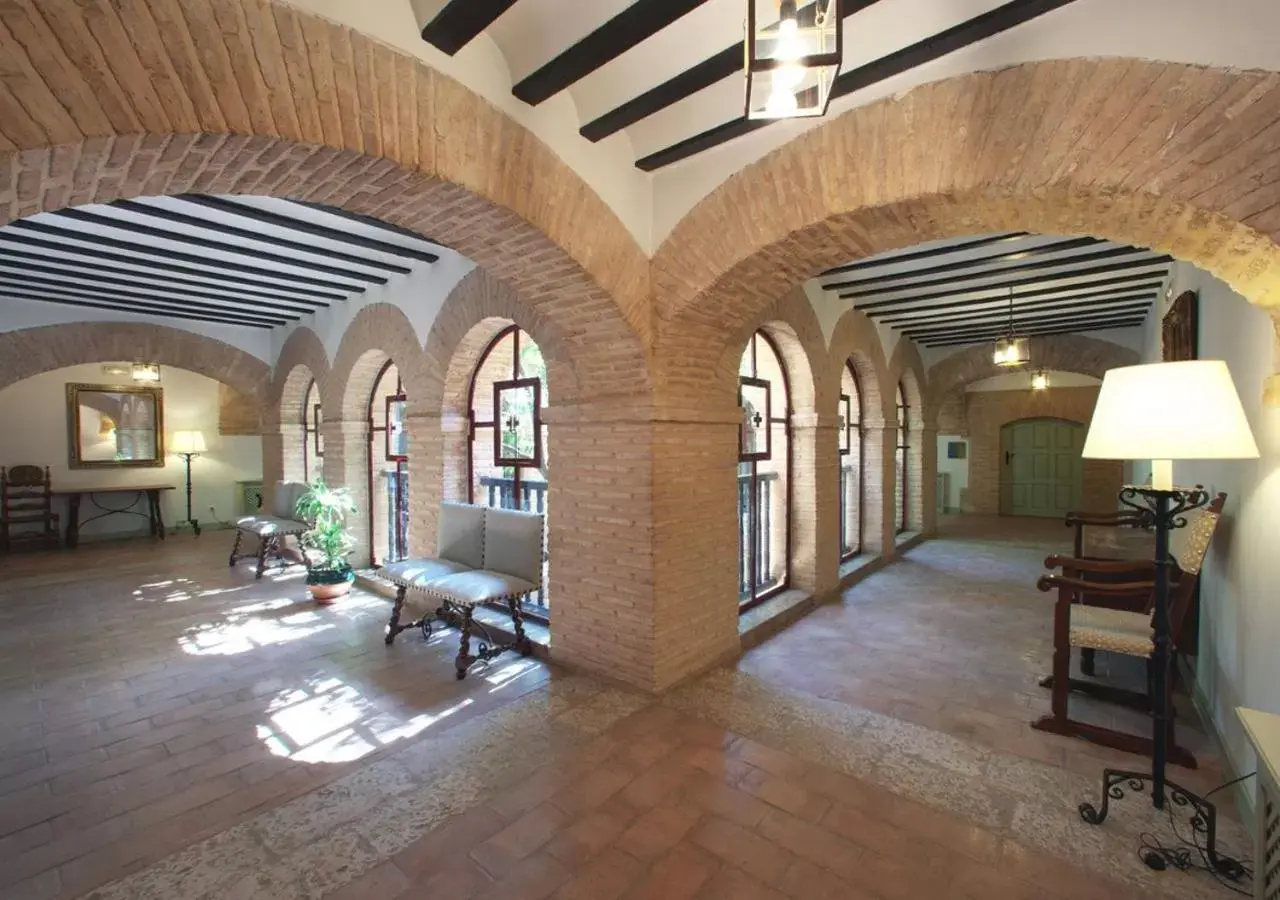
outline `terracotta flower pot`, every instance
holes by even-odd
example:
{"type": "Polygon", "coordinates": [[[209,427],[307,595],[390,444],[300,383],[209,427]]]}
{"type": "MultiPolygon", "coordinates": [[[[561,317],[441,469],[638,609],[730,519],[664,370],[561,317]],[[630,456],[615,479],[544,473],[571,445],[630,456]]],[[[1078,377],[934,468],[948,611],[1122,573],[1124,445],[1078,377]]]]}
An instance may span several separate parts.
{"type": "Polygon", "coordinates": [[[335,583],[308,584],[308,588],[317,604],[322,605],[330,605],[340,598],[348,594],[352,583],[345,580],[335,583]]]}

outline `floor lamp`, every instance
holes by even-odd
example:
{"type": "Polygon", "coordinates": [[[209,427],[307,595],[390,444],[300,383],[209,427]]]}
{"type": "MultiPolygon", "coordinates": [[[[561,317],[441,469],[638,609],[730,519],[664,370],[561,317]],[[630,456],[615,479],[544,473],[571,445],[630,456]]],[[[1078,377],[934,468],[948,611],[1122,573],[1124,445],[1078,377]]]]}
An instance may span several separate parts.
{"type": "MultiPolygon", "coordinates": [[[[1222,871],[1237,863],[1215,853],[1216,811],[1211,803],[1165,778],[1169,716],[1166,686],[1170,677],[1171,641],[1168,601],[1169,531],[1186,524],[1181,515],[1206,503],[1209,495],[1202,487],[1174,487],[1172,477],[1172,460],[1253,459],[1260,455],[1226,364],[1215,359],[1122,367],[1106,371],[1083,450],[1083,458],[1117,460],[1151,460],[1151,484],[1124,486],[1120,502],[1142,513],[1156,532],[1151,697],[1153,708],[1153,753],[1150,773],[1104,769],[1101,806],[1083,802],[1078,809],[1084,821],[1096,825],[1106,820],[1110,800],[1123,798],[1126,789],[1139,792],[1149,782],[1153,807],[1163,810],[1167,792],[1174,805],[1191,811],[1193,828],[1203,835],[1210,860],[1222,871]]],[[[1163,869],[1163,862],[1146,856],[1147,865],[1163,869]]]]}
{"type": "Polygon", "coordinates": [[[171,451],[185,459],[186,481],[186,497],[187,515],[186,520],[192,527],[194,536],[199,536],[201,531],[198,521],[193,517],[192,498],[191,459],[207,450],[202,432],[198,430],[175,431],[171,440],[171,451]]]}

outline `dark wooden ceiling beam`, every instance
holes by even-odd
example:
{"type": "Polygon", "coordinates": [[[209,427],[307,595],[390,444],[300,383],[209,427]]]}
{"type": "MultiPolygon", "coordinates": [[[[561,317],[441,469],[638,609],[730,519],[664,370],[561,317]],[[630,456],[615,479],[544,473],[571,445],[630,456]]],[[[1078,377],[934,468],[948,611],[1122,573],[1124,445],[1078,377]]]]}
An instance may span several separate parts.
{"type": "MultiPolygon", "coordinates": [[[[1022,24],[1068,4],[1074,0],[1012,0],[1000,7],[838,76],[832,90],[832,100],[866,88],[1022,24]]],[[[743,117],[722,124],[637,160],[636,166],[644,171],[652,171],[675,163],[770,124],[769,120],[748,120],[743,117]]]]}
{"type": "MultiPolygon", "coordinates": [[[[1151,308],[1152,301],[1143,299],[1093,308],[1082,308],[1069,312],[1053,311],[1014,318],[1014,330],[1046,324],[1062,323],[1066,324],[1077,320],[1111,316],[1119,314],[1143,314],[1151,308]]],[[[966,330],[1008,330],[1008,316],[1002,320],[996,319],[974,322],[959,322],[952,324],[937,324],[918,326],[903,326],[898,329],[912,338],[937,333],[947,333],[966,330]]]]}
{"type": "Polygon", "coordinates": [[[1025,232],[1015,232],[1007,234],[995,235],[924,250],[890,256],[877,256],[876,258],[861,260],[827,270],[817,277],[822,278],[888,265],[921,260],[968,250],[1020,240],[1032,236],[1025,232]]]}
{"type": "MultiPolygon", "coordinates": [[[[827,290],[850,288],[863,288],[900,280],[961,271],[986,266],[993,266],[1082,249],[1104,243],[1100,238],[1082,237],[1009,252],[954,261],[900,272],[877,275],[872,277],[838,282],[822,286],[827,290]]],[[[1016,266],[997,269],[989,273],[975,273],[963,277],[971,278],[982,277],[986,274],[998,275],[1021,270],[1016,266]]],[[[1086,254],[1078,257],[1064,257],[1056,262],[1060,265],[1070,265],[1078,259],[1085,259],[1090,256],[1086,254]]],[[[1123,251],[1129,253],[1144,252],[1138,249],[1125,247],[1123,251]]],[[[1045,261],[1039,267],[1053,266],[1054,261],[1045,261]]],[[[900,289],[906,289],[920,285],[905,285],[900,289]]],[[[1114,252],[1110,255],[1123,255],[1114,252]]]]}
{"type": "MultiPolygon", "coordinates": [[[[744,42],[739,41],[668,80],[589,122],[580,129],[580,134],[591,141],[597,142],[710,86],[743,70],[745,53],[744,42]]],[[[847,0],[842,14],[846,18],[880,0],[847,0]]]]}
{"type": "MultiPolygon", "coordinates": [[[[183,194],[176,197],[184,202],[229,213],[264,224],[275,225],[314,237],[338,241],[349,245],[430,264],[437,262],[440,256],[436,253],[379,240],[350,232],[317,224],[305,219],[279,214],[245,204],[215,196],[192,194],[183,194]]],[[[417,240],[427,242],[422,237],[398,228],[386,226],[386,223],[378,223],[391,232],[402,235],[409,234],[417,240]]],[[[349,219],[369,224],[375,221],[365,217],[353,217],[349,219]]],[[[332,208],[320,207],[323,211],[333,215],[343,212],[332,208]]]]}
{"type": "Polygon", "coordinates": [[[15,291],[0,287],[0,299],[8,299],[24,301],[48,303],[77,307],[160,315],[171,318],[227,324],[264,329],[271,329],[274,325],[254,320],[246,320],[224,315],[204,315],[197,313],[171,309],[153,309],[142,304],[124,305],[94,300],[52,296],[35,292],[15,291]]]}
{"type": "Polygon", "coordinates": [[[108,205],[115,208],[167,222],[213,232],[217,234],[284,248],[295,252],[343,261],[352,265],[382,270],[396,274],[409,274],[412,270],[404,265],[347,253],[330,248],[288,239],[264,231],[235,226],[207,217],[196,216],[149,204],[130,200],[117,200],[108,205]]]}
{"type": "MultiPolygon", "coordinates": [[[[1142,257],[1128,262],[1129,266],[1152,265],[1159,263],[1149,261],[1160,259],[1144,248],[1120,246],[1094,252],[1078,254],[1072,257],[1052,259],[1009,265],[987,271],[958,272],[952,276],[905,283],[879,283],[874,286],[848,291],[841,291],[839,296],[845,299],[857,299],[913,290],[938,288],[963,289],[962,285],[967,282],[1004,277],[1009,275],[1027,272],[1042,272],[1041,279],[1072,278],[1078,270],[1070,267],[1091,265],[1108,260],[1129,257],[1142,257]]],[[[846,282],[835,287],[853,286],[853,282],[846,282]]],[[[908,273],[902,277],[911,278],[912,274],[908,273]]]]}
{"type": "MultiPolygon", "coordinates": [[[[1095,280],[1083,285],[1054,287],[1024,291],[1014,293],[1015,303],[1030,298],[1063,299],[1067,297],[1081,299],[1104,296],[1120,291],[1138,291],[1157,290],[1163,282],[1145,275],[1095,280]]],[[[885,317],[899,317],[919,313],[935,313],[960,309],[970,309],[998,302],[1009,303],[1008,291],[985,297],[973,298],[919,307],[885,308],[871,311],[866,314],[878,321],[886,321],[885,317]]]]}
{"type": "Polygon", "coordinates": [[[29,218],[12,221],[6,228],[21,229],[130,252],[148,257],[157,257],[163,260],[179,260],[186,263],[222,270],[247,274],[259,277],[299,283],[341,292],[344,296],[354,293],[363,293],[366,289],[365,285],[346,284],[224,260],[158,247],[33,220],[29,218]]]}
{"type": "MultiPolygon", "coordinates": [[[[1023,332],[1023,336],[1047,336],[1057,334],[1070,334],[1094,330],[1098,331],[1125,328],[1140,327],[1145,321],[1143,317],[1125,319],[1107,320],[1091,323],[1090,327],[1063,327],[1023,332]]],[[[999,333],[984,335],[954,337],[920,342],[924,347],[943,347],[985,343],[998,337],[999,333]]]]}
{"type": "Polygon", "coordinates": [[[708,1],[706,0],[638,0],[513,86],[513,95],[531,105],[540,104],[649,38],[708,1]]]}
{"type": "Polygon", "coordinates": [[[191,283],[222,282],[235,286],[227,289],[246,294],[258,294],[268,298],[279,297],[284,299],[313,298],[305,301],[315,306],[323,306],[328,304],[314,301],[336,301],[346,299],[346,294],[319,290],[288,284],[274,284],[222,272],[199,269],[151,259],[141,259],[121,253],[114,253],[97,248],[82,247],[68,242],[57,242],[19,233],[8,227],[0,230],[0,253],[14,256],[128,273],[130,269],[102,266],[103,261],[144,268],[149,271],[178,273],[196,277],[189,279],[173,279],[191,283]],[[47,250],[76,257],[87,257],[87,261],[80,259],[67,259],[62,256],[51,256],[10,249],[13,244],[47,250]],[[270,287],[273,292],[260,292],[239,286],[270,287]]]}
{"type": "Polygon", "coordinates": [[[424,40],[443,52],[451,56],[476,37],[514,4],[517,0],[450,0],[435,17],[422,28],[421,35],[424,40]]]}
{"type": "Polygon", "coordinates": [[[44,284],[41,279],[30,278],[16,279],[0,276],[0,292],[9,291],[27,292],[53,296],[64,296],[76,299],[116,302],[120,307],[147,306],[153,311],[185,310],[247,321],[254,321],[272,326],[286,324],[291,321],[297,321],[298,316],[271,315],[239,309],[187,301],[173,300],[165,297],[130,291],[74,287],[58,284],[44,284]]]}
{"type": "Polygon", "coordinates": [[[90,287],[101,285],[129,288],[147,288],[164,291],[176,297],[183,297],[249,304],[257,308],[270,309],[287,313],[306,314],[326,305],[300,301],[289,303],[280,298],[272,299],[238,296],[231,292],[223,293],[182,285],[167,283],[156,284],[141,282],[138,278],[152,278],[163,281],[163,276],[151,276],[144,273],[135,273],[135,277],[123,278],[110,275],[94,269],[67,269],[33,263],[26,260],[15,260],[0,249],[0,275],[10,275],[16,277],[42,276],[48,281],[63,282],[78,286],[90,287]]]}
{"type": "Polygon", "coordinates": [[[104,215],[81,209],[68,208],[48,214],[52,217],[78,221],[159,239],[290,267],[384,286],[389,281],[386,277],[342,268],[321,263],[272,253],[258,249],[150,226],[132,220],[104,215]]]}
{"type": "MultiPolygon", "coordinates": [[[[1022,336],[1033,334],[1045,329],[1054,328],[1068,328],[1080,331],[1090,330],[1098,322],[1114,320],[1128,320],[1135,319],[1142,322],[1145,318],[1145,311],[1129,312],[1075,317],[1048,322],[1015,326],[1014,335],[1022,336]]],[[[947,340],[957,337],[972,337],[976,339],[992,339],[1008,333],[1007,325],[978,328],[944,329],[918,334],[909,332],[905,334],[914,340],[928,342],[943,339],[947,340]]]]}
{"type": "MultiPolygon", "coordinates": [[[[1093,298],[1083,297],[1068,297],[1033,301],[1015,305],[1015,316],[1050,311],[1058,311],[1092,307],[1124,301],[1156,299],[1157,293],[1153,290],[1149,292],[1124,293],[1106,292],[1093,298]]],[[[920,324],[945,323],[975,320],[998,315],[1008,318],[1009,310],[1007,302],[1001,306],[997,300],[996,304],[984,309],[961,313],[949,312],[925,316],[898,316],[877,320],[882,324],[901,329],[920,324]]]]}
{"type": "MultiPolygon", "coordinates": [[[[1165,273],[1146,271],[1155,266],[1166,265],[1173,259],[1165,255],[1137,263],[1131,262],[1114,263],[1061,274],[1033,276],[990,284],[974,285],[958,290],[952,289],[917,295],[858,303],[854,306],[871,316],[873,311],[920,301],[953,297],[957,294],[984,291],[1005,292],[1005,300],[1011,288],[1026,287],[1035,287],[1042,293],[1062,292],[1068,290],[1087,290],[1103,285],[1117,283],[1113,280],[1102,279],[1080,281],[1069,285],[1051,284],[1069,279],[1089,279],[1097,275],[1107,275],[1118,272],[1129,272],[1132,281],[1161,279],[1165,273]]],[[[1034,292],[1026,291],[1014,296],[1031,296],[1034,292]]],[[[841,299],[854,299],[841,293],[841,299]]]]}

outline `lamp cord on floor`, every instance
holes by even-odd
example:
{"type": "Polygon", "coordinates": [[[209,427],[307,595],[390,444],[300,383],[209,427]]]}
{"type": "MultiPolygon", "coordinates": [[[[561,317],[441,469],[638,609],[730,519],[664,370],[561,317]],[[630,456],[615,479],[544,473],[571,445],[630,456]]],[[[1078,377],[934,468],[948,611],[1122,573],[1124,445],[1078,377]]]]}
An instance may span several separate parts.
{"type": "MultiPolygon", "coordinates": [[[[1200,833],[1193,828],[1190,840],[1185,839],[1179,830],[1173,806],[1169,804],[1168,811],[1171,829],[1180,846],[1166,846],[1157,835],[1146,831],[1139,836],[1138,856],[1147,865],[1153,868],[1173,868],[1181,871],[1204,870],[1222,886],[1239,895],[1253,897],[1253,891],[1242,889],[1239,884],[1254,877],[1253,862],[1248,860],[1241,861],[1221,853],[1216,854],[1217,863],[1210,859],[1206,850],[1199,841],[1200,833]]],[[[1221,784],[1205,794],[1204,799],[1255,776],[1253,772],[1221,784]]]]}

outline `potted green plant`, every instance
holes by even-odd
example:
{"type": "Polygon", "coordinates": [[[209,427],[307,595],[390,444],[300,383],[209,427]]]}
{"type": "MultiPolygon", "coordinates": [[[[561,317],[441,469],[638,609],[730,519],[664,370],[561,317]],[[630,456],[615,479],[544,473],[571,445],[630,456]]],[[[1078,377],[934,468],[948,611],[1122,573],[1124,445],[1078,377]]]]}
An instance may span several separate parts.
{"type": "Polygon", "coordinates": [[[310,528],[301,535],[300,541],[308,569],[306,584],[317,603],[326,605],[347,594],[355,576],[347,557],[354,547],[354,539],[346,529],[346,517],[355,512],[355,505],[348,488],[331,488],[318,478],[299,499],[296,510],[299,520],[310,523],[310,528]]]}

